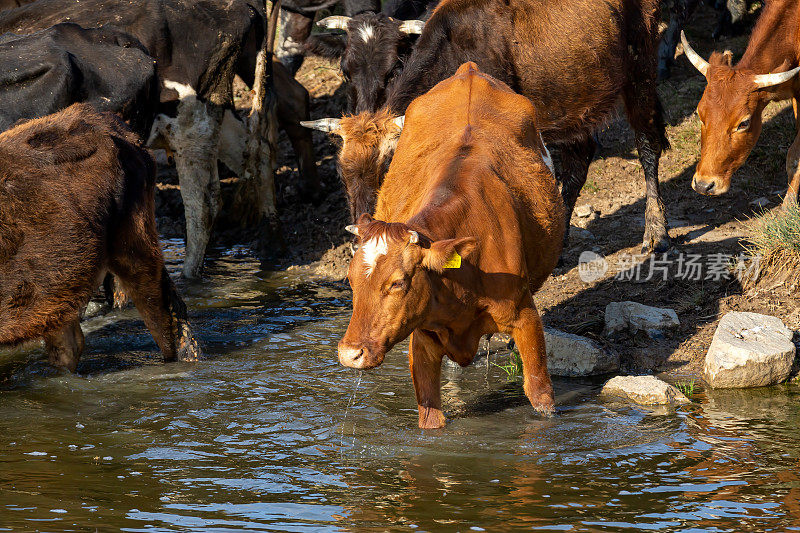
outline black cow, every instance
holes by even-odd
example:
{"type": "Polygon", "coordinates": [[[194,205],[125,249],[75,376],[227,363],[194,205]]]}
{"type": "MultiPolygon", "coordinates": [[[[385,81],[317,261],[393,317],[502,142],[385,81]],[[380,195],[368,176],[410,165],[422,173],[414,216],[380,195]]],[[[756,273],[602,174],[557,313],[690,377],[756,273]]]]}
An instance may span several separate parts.
{"type": "MultiPolygon", "coordinates": [[[[186,213],[187,241],[183,273],[187,278],[201,275],[204,254],[218,208],[220,187],[217,171],[217,149],[224,110],[233,106],[232,81],[237,72],[248,85],[253,81],[257,52],[263,39],[264,21],[263,4],[257,0],[144,0],[133,2],[122,0],[82,0],[78,3],[59,0],[39,0],[33,3],[0,13],[0,32],[31,33],[67,20],[85,27],[97,27],[109,22],[140,41],[149,54],[157,60],[158,73],[163,85],[161,96],[162,105],[178,114],[173,139],[183,148],[176,151],[176,161],[186,213]],[[181,95],[192,98],[180,106],[181,95]]],[[[305,165],[306,179],[316,181],[315,165],[305,165]]],[[[305,144],[310,150],[311,140],[307,135],[305,144]]]]}
{"type": "Polygon", "coordinates": [[[27,35],[7,34],[0,36],[0,87],[0,131],[6,130],[19,120],[41,117],[61,110],[76,102],[90,103],[98,111],[118,112],[140,136],[145,137],[150,130],[159,100],[159,87],[155,64],[139,42],[127,34],[108,26],[96,29],[85,29],[73,23],[62,23],[42,31],[27,35]]]}
{"type": "MultiPolygon", "coordinates": [[[[702,0],[671,0],[669,11],[669,24],[664,32],[658,52],[659,61],[658,66],[659,79],[669,78],[677,45],[679,34],[702,0]]],[[[712,4],[719,13],[717,24],[712,34],[713,39],[717,39],[724,34],[734,34],[741,33],[744,19],[750,2],[746,0],[706,0],[707,4],[712,4]]]]}
{"type": "Polygon", "coordinates": [[[325,33],[310,36],[304,48],[311,53],[332,59],[341,59],[341,68],[347,82],[348,112],[353,113],[377,110],[385,101],[386,88],[397,76],[402,69],[403,63],[410,54],[417,37],[421,33],[424,22],[418,18],[426,19],[438,2],[434,0],[427,2],[416,0],[396,0],[384,6],[382,13],[364,13],[351,17],[333,16],[320,20],[317,24],[328,29],[344,30],[346,34],[325,33]]]}

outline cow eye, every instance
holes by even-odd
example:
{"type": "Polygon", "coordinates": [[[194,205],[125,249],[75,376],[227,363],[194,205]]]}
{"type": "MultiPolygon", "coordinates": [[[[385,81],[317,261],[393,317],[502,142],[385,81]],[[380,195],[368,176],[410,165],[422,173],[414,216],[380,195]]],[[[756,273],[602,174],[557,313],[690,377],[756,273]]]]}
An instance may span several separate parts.
{"type": "Polygon", "coordinates": [[[406,286],[406,281],[403,279],[399,279],[395,281],[390,285],[389,290],[392,291],[404,290],[406,286]]]}
{"type": "Polygon", "coordinates": [[[737,127],[737,131],[744,131],[750,128],[750,118],[747,118],[740,122],[738,126],[737,127]]]}

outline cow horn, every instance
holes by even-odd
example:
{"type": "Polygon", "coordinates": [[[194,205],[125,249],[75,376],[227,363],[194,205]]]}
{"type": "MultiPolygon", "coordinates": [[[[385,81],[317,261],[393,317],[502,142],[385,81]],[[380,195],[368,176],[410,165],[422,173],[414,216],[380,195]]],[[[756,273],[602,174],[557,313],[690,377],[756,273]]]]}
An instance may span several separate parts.
{"type": "Polygon", "coordinates": [[[322,27],[329,29],[338,29],[347,31],[348,27],[348,23],[352,18],[345,16],[329,16],[319,20],[316,24],[317,26],[322,27]]]}
{"type": "Polygon", "coordinates": [[[404,126],[405,117],[403,114],[402,116],[396,117],[394,120],[395,125],[396,125],[402,130],[404,126]]]}
{"type": "Polygon", "coordinates": [[[766,88],[781,84],[789,80],[796,75],[800,71],[800,67],[784,72],[759,75],[754,76],[754,83],[760,88],[766,88]]]}
{"type": "Polygon", "coordinates": [[[329,133],[334,132],[334,133],[338,132],[341,119],[333,118],[325,118],[311,121],[300,121],[301,126],[312,129],[329,133]]]}
{"type": "Polygon", "coordinates": [[[697,70],[706,77],[709,67],[709,63],[706,61],[698,54],[694,50],[689,44],[683,31],[681,31],[681,41],[683,45],[685,55],[697,70]]]}
{"type": "Polygon", "coordinates": [[[357,236],[359,236],[359,230],[357,225],[349,225],[345,227],[345,230],[357,236]]]}
{"type": "Polygon", "coordinates": [[[419,241],[419,235],[416,231],[410,230],[409,231],[410,236],[409,240],[409,244],[417,244],[419,241]]]}
{"type": "Polygon", "coordinates": [[[424,27],[425,22],[418,20],[406,20],[400,23],[399,32],[411,35],[414,34],[421,34],[424,27]]]}

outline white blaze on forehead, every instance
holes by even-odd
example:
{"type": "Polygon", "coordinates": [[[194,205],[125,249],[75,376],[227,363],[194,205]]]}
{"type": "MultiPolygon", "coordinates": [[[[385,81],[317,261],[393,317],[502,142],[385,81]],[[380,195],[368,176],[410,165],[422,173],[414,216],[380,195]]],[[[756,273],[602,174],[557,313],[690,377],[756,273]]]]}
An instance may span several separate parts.
{"type": "Polygon", "coordinates": [[[380,236],[374,237],[365,242],[361,247],[363,254],[363,260],[366,272],[366,277],[370,276],[374,269],[379,258],[380,257],[388,253],[388,247],[385,235],[381,234],[380,236]]]}
{"type": "Polygon", "coordinates": [[[368,24],[366,24],[359,28],[358,32],[361,39],[365,42],[374,37],[374,27],[368,24]]]}

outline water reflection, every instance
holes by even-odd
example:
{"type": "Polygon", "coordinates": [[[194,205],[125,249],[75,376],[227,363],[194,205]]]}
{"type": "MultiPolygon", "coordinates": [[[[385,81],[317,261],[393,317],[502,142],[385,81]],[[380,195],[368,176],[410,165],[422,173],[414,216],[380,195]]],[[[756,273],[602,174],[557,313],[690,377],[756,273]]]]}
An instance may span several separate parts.
{"type": "Polygon", "coordinates": [[[298,274],[261,272],[244,250],[212,260],[206,282],[182,287],[208,358],[197,364],[162,364],[135,311],[127,310],[86,322],[89,350],[77,376],[44,371],[36,345],[0,357],[0,527],[13,531],[81,529],[144,531],[188,530],[329,531],[419,530],[424,531],[614,531],[627,530],[758,531],[800,529],[798,462],[800,458],[798,386],[748,391],[708,392],[701,402],[675,410],[638,408],[598,397],[599,384],[592,381],[555,381],[558,417],[543,420],[531,411],[518,385],[511,383],[483,358],[473,367],[443,371],[443,394],[450,424],[442,430],[423,432],[416,427],[416,409],[403,345],[394,351],[378,371],[361,373],[338,366],[334,346],[347,325],[349,294],[342,285],[315,283],[298,274]]]}

